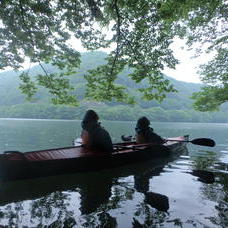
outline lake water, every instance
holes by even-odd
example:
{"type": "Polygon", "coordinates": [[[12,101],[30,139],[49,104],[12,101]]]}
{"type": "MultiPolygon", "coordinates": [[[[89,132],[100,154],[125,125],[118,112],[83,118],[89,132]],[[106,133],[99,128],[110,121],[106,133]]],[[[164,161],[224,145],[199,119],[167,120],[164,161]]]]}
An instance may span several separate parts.
{"type": "MultiPolygon", "coordinates": [[[[187,149],[182,155],[172,162],[165,162],[155,165],[152,161],[96,172],[49,177],[23,181],[17,181],[5,183],[0,183],[0,225],[11,227],[117,227],[125,228],[152,227],[228,227],[228,124],[204,123],[152,123],[152,127],[163,137],[169,137],[189,134],[191,139],[204,137],[215,139],[216,147],[207,147],[188,144],[187,149]],[[203,170],[215,175],[215,182],[195,175],[197,170],[203,170]]],[[[59,147],[71,146],[73,139],[79,137],[81,129],[80,121],[0,119],[0,153],[9,150],[27,151],[59,147]]],[[[120,135],[133,135],[135,122],[103,121],[102,125],[110,132],[114,142],[120,141],[120,135]]]]}

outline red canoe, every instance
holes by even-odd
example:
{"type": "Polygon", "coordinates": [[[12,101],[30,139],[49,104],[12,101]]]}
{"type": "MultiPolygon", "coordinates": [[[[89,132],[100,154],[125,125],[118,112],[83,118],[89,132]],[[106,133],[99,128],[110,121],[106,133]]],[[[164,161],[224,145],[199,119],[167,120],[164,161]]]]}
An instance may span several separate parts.
{"type": "Polygon", "coordinates": [[[173,155],[184,148],[188,139],[188,136],[180,136],[182,137],[170,138],[173,141],[168,141],[163,144],[137,144],[134,142],[120,143],[114,144],[114,152],[110,154],[102,152],[89,151],[81,146],[68,147],[21,153],[17,151],[6,152],[0,155],[0,178],[5,181],[30,178],[63,174],[68,173],[92,171],[120,166],[142,161],[145,161],[149,159],[165,158],[173,155]]]}

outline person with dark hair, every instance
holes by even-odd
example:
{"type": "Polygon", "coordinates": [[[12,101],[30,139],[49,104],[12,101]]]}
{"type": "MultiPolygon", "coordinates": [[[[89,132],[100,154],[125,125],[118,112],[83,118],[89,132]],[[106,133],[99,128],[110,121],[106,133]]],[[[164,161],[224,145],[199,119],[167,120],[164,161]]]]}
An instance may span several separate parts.
{"type": "Polygon", "coordinates": [[[135,130],[136,132],[136,143],[155,143],[160,144],[164,143],[165,140],[160,136],[153,131],[153,128],[150,127],[150,122],[147,117],[143,116],[144,117],[139,118],[137,122],[135,130]]]}
{"type": "Polygon", "coordinates": [[[102,127],[101,127],[99,121],[98,123],[99,117],[96,112],[92,110],[88,110],[85,115],[82,122],[81,121],[82,131],[81,133],[82,143],[86,149],[87,148],[94,150],[92,151],[101,152],[107,152],[109,153],[113,151],[113,147],[111,138],[108,132],[102,127]]]}

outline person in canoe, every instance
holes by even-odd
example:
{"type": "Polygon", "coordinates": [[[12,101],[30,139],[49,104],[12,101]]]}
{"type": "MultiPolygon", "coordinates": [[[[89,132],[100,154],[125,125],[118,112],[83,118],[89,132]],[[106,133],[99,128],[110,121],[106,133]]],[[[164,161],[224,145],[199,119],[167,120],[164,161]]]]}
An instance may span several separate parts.
{"type": "Polygon", "coordinates": [[[148,118],[144,116],[138,119],[135,130],[136,132],[135,139],[136,137],[136,143],[156,143],[161,144],[165,142],[165,139],[164,139],[153,131],[153,128],[150,127],[150,122],[148,118]]]}
{"type": "Polygon", "coordinates": [[[109,153],[113,151],[113,146],[111,138],[109,134],[104,128],[100,126],[100,122],[98,122],[99,118],[98,114],[94,111],[92,110],[88,110],[85,115],[82,122],[81,123],[82,129],[81,136],[83,145],[87,148],[94,150],[98,152],[107,152],[109,153]]]}

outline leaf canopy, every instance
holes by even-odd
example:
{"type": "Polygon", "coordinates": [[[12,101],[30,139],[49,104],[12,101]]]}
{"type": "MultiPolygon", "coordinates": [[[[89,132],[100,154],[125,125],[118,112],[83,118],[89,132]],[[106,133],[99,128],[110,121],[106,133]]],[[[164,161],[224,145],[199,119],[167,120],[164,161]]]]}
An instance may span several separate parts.
{"type": "MultiPolygon", "coordinates": [[[[31,81],[29,71],[23,72],[21,76],[22,81],[21,89],[30,99],[37,90],[37,85],[47,88],[53,96],[53,103],[78,105],[76,98],[72,95],[73,87],[69,82],[68,76],[75,73],[80,64],[80,53],[73,46],[75,39],[80,40],[83,47],[89,51],[107,47],[111,50],[106,60],[106,64],[94,68],[85,75],[87,82],[87,96],[97,100],[115,100],[134,104],[134,98],[129,96],[124,86],[115,83],[118,76],[125,68],[132,68],[132,73],[128,76],[134,81],[139,83],[143,80],[148,80],[148,87],[139,89],[144,98],[162,101],[167,93],[176,91],[169,81],[164,78],[161,72],[165,67],[174,68],[178,61],[174,56],[170,46],[176,36],[187,38],[189,46],[197,42],[208,45],[207,51],[216,51],[217,55],[213,61],[202,68],[202,78],[204,82],[218,81],[217,89],[226,89],[227,77],[227,14],[227,0],[145,0],[139,1],[131,0],[21,0],[1,0],[0,5],[0,70],[10,66],[16,70],[20,69],[24,62],[29,59],[31,63],[38,63],[43,69],[43,75],[37,75],[36,81],[31,81]],[[43,63],[50,63],[60,69],[60,73],[49,72],[43,67],[43,63]]],[[[200,107],[202,97],[207,96],[208,88],[199,94],[193,97],[198,100],[195,107],[200,107]]],[[[213,106],[217,108],[220,103],[228,99],[224,97],[213,106]]]]}

